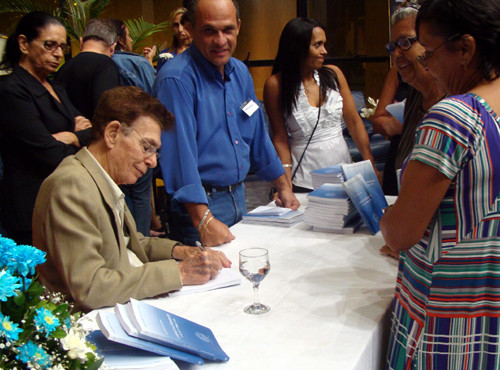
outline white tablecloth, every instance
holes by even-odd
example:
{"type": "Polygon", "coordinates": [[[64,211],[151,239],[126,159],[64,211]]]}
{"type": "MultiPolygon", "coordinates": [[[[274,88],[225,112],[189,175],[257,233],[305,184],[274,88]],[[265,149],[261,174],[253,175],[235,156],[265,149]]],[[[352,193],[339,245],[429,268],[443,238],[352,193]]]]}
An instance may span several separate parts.
{"type": "MultiPolygon", "coordinates": [[[[284,228],[244,224],[240,223],[230,229],[237,238],[229,244],[220,247],[233,262],[232,268],[238,271],[238,251],[250,247],[263,247],[269,250],[271,270],[260,286],[260,300],[271,307],[271,312],[259,316],[247,315],[242,309],[254,299],[250,282],[243,280],[241,285],[202,293],[146,301],[173,313],[211,328],[220,345],[231,359],[226,363],[206,362],[203,368],[256,369],[378,369],[383,360],[387,331],[389,307],[394,293],[397,261],[380,255],[378,250],[384,244],[380,233],[372,237],[365,226],[355,234],[345,235],[313,232],[308,226],[302,223],[291,228],[284,228]]],[[[194,369],[199,367],[178,362],[179,368],[194,369]]]]}

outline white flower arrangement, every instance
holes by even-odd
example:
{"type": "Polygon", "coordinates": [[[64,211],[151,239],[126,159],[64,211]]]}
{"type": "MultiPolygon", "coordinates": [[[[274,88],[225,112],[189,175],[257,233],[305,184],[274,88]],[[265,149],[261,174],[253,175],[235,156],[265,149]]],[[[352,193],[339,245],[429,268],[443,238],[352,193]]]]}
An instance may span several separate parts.
{"type": "Polygon", "coordinates": [[[379,101],[377,98],[376,102],[372,97],[368,97],[367,102],[368,100],[368,104],[372,107],[365,107],[361,109],[361,111],[360,116],[367,119],[374,115],[376,109],[379,101]]]}
{"type": "Polygon", "coordinates": [[[165,59],[163,60],[167,61],[171,59],[174,58],[174,55],[170,53],[166,52],[167,53],[160,53],[159,56],[160,59],[165,59]]]}

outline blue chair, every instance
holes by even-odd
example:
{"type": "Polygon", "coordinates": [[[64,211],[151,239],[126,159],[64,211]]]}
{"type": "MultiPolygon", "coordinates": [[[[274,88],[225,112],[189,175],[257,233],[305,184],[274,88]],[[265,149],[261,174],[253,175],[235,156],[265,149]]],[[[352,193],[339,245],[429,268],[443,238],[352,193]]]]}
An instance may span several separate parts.
{"type": "MultiPolygon", "coordinates": [[[[383,136],[374,132],[371,121],[362,117],[362,119],[369,137],[370,145],[371,149],[377,169],[381,172],[383,172],[390,144],[390,141],[386,140],[383,136]]],[[[344,137],[348,145],[353,161],[357,162],[362,160],[361,155],[343,122],[343,131],[344,137]]],[[[360,91],[352,91],[352,94],[358,113],[360,113],[361,109],[365,107],[365,99],[364,92],[360,91]]]]}

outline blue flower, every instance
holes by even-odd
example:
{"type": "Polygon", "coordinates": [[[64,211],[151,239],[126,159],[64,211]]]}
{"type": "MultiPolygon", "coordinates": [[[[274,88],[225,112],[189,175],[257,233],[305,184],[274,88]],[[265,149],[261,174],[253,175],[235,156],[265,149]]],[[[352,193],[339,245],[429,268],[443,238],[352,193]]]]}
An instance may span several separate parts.
{"type": "Polygon", "coordinates": [[[22,285],[19,277],[12,276],[12,274],[8,271],[2,270],[0,273],[0,301],[6,301],[8,297],[16,295],[15,290],[20,288],[22,285]]]}
{"type": "Polygon", "coordinates": [[[19,352],[16,357],[19,360],[27,364],[29,361],[32,365],[36,364],[43,368],[49,367],[52,365],[49,354],[39,345],[36,344],[30,341],[19,347],[19,352]]]}
{"type": "Polygon", "coordinates": [[[0,313],[0,335],[5,337],[7,340],[12,341],[18,340],[19,336],[19,335],[23,330],[17,327],[19,326],[19,325],[10,321],[10,317],[8,316],[4,316],[4,315],[0,313]]]}
{"type": "Polygon", "coordinates": [[[48,336],[59,326],[60,322],[58,318],[53,315],[51,311],[46,309],[42,307],[42,308],[36,310],[37,315],[35,316],[34,321],[37,329],[45,331],[48,336]]]}
{"type": "Polygon", "coordinates": [[[16,246],[16,244],[12,239],[6,238],[0,235],[0,268],[1,268],[5,267],[6,263],[6,252],[9,251],[16,246]]]}
{"type": "Polygon", "coordinates": [[[4,251],[6,256],[4,256],[6,268],[14,274],[17,273],[23,276],[27,276],[29,274],[33,275],[35,272],[35,268],[36,266],[45,262],[45,257],[46,253],[32,246],[24,245],[19,245],[4,251]]]}

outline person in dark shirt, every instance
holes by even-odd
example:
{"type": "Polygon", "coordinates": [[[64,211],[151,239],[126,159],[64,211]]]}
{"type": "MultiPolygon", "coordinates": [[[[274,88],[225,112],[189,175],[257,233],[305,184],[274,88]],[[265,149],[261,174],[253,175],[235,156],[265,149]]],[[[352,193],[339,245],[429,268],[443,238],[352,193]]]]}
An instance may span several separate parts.
{"type": "Polygon", "coordinates": [[[57,69],[63,57],[67,39],[65,27],[54,17],[42,12],[30,12],[20,20],[14,33],[9,37],[0,67],[11,69],[12,73],[0,83],[0,146],[4,167],[2,194],[1,220],[7,236],[13,239],[19,244],[32,244],[32,212],[40,185],[65,157],[76,153],[80,147],[88,144],[90,137],[90,121],[81,116],[70,100],[62,87],[52,83],[47,77],[57,69]]]}
{"type": "Polygon", "coordinates": [[[97,19],[93,19],[88,23],[81,41],[81,52],[74,58],[63,65],[56,76],[56,81],[64,85],[72,102],[85,117],[92,119],[94,111],[103,92],[120,85],[119,75],[119,71],[116,65],[111,58],[114,52],[117,36],[114,26],[109,20],[97,19]]]}

